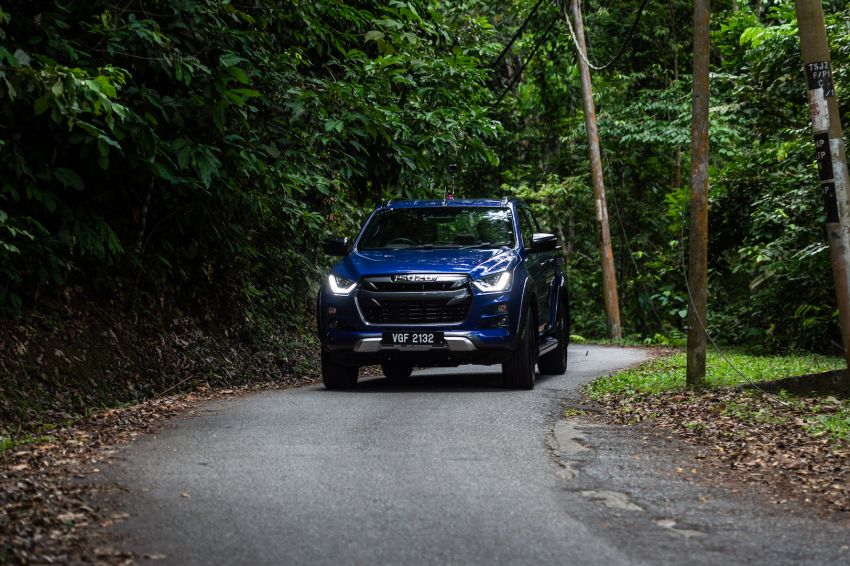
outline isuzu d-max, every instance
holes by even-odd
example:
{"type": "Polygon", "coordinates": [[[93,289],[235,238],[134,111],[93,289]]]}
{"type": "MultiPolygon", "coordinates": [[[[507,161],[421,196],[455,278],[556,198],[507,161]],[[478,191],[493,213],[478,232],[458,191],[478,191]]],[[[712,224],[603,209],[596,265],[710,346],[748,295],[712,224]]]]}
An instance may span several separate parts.
{"type": "Polygon", "coordinates": [[[562,374],[566,371],[570,321],[569,298],[563,260],[556,237],[541,231],[529,207],[516,199],[481,199],[392,201],[375,209],[352,244],[347,238],[327,238],[322,245],[326,253],[343,257],[332,268],[319,293],[317,311],[324,385],[331,390],[354,387],[361,366],[380,364],[385,376],[393,380],[405,380],[416,366],[456,366],[462,364],[501,364],[505,388],[533,389],[536,365],[541,374],[562,374]]]}

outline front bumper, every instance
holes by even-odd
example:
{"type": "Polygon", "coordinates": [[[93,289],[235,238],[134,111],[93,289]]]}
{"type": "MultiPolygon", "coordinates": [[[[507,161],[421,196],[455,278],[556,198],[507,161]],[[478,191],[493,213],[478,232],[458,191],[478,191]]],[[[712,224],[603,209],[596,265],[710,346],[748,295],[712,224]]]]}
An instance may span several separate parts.
{"type": "Polygon", "coordinates": [[[457,365],[467,363],[486,364],[503,362],[515,347],[520,308],[522,304],[522,288],[516,284],[513,289],[503,293],[484,294],[474,291],[468,312],[462,321],[447,323],[400,324],[367,322],[355,299],[355,293],[343,296],[333,294],[323,287],[318,299],[318,317],[319,337],[325,351],[341,362],[363,365],[393,361],[402,361],[419,365],[457,365]],[[434,331],[443,333],[445,343],[438,345],[383,345],[381,341],[384,333],[399,331],[434,331]]]}
{"type": "MultiPolygon", "coordinates": [[[[514,347],[514,340],[507,329],[489,329],[468,331],[444,331],[444,343],[440,345],[386,345],[381,343],[383,332],[339,331],[330,331],[325,334],[323,346],[338,362],[360,365],[368,365],[395,362],[421,366],[455,366],[465,364],[481,364],[485,365],[501,363],[509,357],[514,347]]],[[[430,326],[428,330],[441,330],[430,326]]]]}
{"type": "MultiPolygon", "coordinates": [[[[384,332],[396,331],[400,328],[388,327],[380,331],[371,330],[367,331],[329,330],[325,332],[322,342],[326,350],[331,351],[347,350],[359,353],[372,353],[393,351],[422,352],[472,352],[493,349],[512,349],[514,340],[510,332],[505,328],[466,331],[450,330],[439,327],[430,326],[422,330],[443,332],[445,344],[432,346],[428,345],[384,345],[380,343],[384,332]]],[[[407,328],[402,330],[411,330],[407,328]]]]}
{"type": "Polygon", "coordinates": [[[376,353],[382,351],[389,351],[402,352],[406,351],[417,352],[427,352],[437,349],[445,349],[451,352],[473,352],[478,349],[475,345],[469,338],[462,336],[444,336],[445,345],[441,346],[421,345],[407,345],[403,346],[395,345],[386,345],[381,343],[382,337],[372,337],[362,338],[357,341],[354,346],[353,351],[357,353],[376,353]]]}

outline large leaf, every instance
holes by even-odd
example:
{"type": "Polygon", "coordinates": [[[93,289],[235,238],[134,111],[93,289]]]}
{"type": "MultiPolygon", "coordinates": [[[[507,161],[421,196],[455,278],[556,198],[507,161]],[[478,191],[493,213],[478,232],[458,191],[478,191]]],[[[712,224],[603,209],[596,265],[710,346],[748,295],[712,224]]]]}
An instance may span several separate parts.
{"type": "Polygon", "coordinates": [[[82,178],[74,171],[68,168],[61,167],[54,170],[53,174],[56,179],[65,186],[80,190],[84,190],[84,184],[82,178]]]}

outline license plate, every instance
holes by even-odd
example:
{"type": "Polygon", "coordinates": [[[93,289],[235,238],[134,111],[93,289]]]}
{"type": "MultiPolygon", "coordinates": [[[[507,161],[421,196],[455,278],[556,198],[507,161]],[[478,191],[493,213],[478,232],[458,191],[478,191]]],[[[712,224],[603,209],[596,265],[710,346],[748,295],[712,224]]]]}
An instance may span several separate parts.
{"type": "Polygon", "coordinates": [[[426,332],[404,331],[398,332],[384,332],[382,338],[382,345],[427,346],[439,346],[443,345],[444,339],[442,332],[426,332]]]}

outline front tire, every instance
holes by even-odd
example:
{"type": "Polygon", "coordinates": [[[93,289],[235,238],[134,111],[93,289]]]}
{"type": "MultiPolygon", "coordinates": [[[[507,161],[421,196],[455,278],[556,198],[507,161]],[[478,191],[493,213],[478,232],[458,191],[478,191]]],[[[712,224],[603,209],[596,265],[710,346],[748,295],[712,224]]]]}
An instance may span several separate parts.
{"type": "Polygon", "coordinates": [[[535,366],[537,350],[536,331],[532,312],[528,310],[525,316],[517,346],[509,359],[502,364],[503,379],[504,387],[510,389],[533,389],[535,380],[535,366]]]}
{"type": "Polygon", "coordinates": [[[555,336],[558,341],[558,346],[553,350],[541,356],[538,361],[538,367],[542,375],[562,375],[567,370],[567,359],[569,340],[569,315],[566,309],[566,304],[562,301],[558,310],[558,319],[556,323],[556,331],[555,336]]]}
{"type": "Polygon", "coordinates": [[[341,364],[335,361],[329,352],[322,350],[321,358],[322,370],[322,377],[325,388],[331,390],[346,389],[354,387],[357,382],[359,370],[358,366],[350,366],[341,364]]]}

